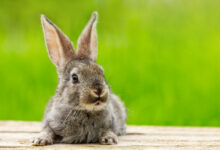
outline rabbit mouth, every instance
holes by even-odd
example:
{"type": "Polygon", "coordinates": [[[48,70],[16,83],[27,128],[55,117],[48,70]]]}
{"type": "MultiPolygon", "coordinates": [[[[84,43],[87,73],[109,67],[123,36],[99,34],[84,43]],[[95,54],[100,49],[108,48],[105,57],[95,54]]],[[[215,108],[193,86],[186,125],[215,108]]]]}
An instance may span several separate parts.
{"type": "Polygon", "coordinates": [[[80,104],[82,107],[82,109],[85,109],[89,111],[96,111],[105,109],[106,105],[107,105],[108,93],[104,93],[104,95],[100,95],[102,94],[95,96],[97,95],[91,95],[91,94],[83,96],[80,99],[80,104]]]}
{"type": "Polygon", "coordinates": [[[99,98],[100,99],[97,98],[96,100],[92,100],[92,102],[90,101],[89,103],[88,101],[83,103],[81,103],[82,109],[84,109],[88,111],[99,111],[105,109],[106,103],[107,105],[106,100],[101,99],[99,98]]]}
{"type": "Polygon", "coordinates": [[[97,103],[96,101],[94,105],[96,106],[101,105],[102,102],[101,101],[97,101],[97,103]]]}
{"type": "Polygon", "coordinates": [[[105,102],[105,100],[101,98],[97,98],[94,103],[95,107],[96,106],[100,105],[105,102]]]}

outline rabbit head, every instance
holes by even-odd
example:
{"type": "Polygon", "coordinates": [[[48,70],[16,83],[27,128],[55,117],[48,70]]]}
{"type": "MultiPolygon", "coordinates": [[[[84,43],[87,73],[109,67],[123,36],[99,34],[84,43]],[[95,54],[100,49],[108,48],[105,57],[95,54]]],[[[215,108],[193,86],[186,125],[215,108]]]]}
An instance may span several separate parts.
{"type": "Polygon", "coordinates": [[[59,84],[57,90],[56,96],[59,101],[65,101],[69,104],[73,104],[77,108],[85,110],[97,110],[104,109],[108,102],[109,88],[105,80],[104,72],[101,66],[96,63],[97,53],[97,35],[96,28],[97,16],[97,12],[94,12],[91,17],[88,23],[81,34],[78,40],[77,45],[77,52],[75,51],[73,46],[71,42],[67,36],[54,24],[43,15],[41,16],[41,20],[43,28],[45,40],[49,56],[51,60],[57,69],[59,80],[59,84]]]}

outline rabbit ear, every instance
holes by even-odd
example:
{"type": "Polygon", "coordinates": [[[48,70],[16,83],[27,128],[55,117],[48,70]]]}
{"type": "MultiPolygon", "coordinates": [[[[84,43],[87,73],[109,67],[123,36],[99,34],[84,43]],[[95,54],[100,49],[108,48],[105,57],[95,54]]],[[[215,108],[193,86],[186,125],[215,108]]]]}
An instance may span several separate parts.
{"type": "Polygon", "coordinates": [[[77,47],[78,51],[77,53],[77,57],[82,58],[90,59],[94,61],[96,61],[97,55],[97,39],[96,24],[98,15],[97,12],[93,12],[93,13],[88,23],[81,34],[78,40],[77,47]]]}
{"type": "Polygon", "coordinates": [[[75,52],[72,44],[68,37],[54,24],[48,19],[43,15],[41,15],[41,21],[43,28],[45,40],[49,56],[52,62],[58,67],[62,65],[63,65],[75,57],[75,52]]]}

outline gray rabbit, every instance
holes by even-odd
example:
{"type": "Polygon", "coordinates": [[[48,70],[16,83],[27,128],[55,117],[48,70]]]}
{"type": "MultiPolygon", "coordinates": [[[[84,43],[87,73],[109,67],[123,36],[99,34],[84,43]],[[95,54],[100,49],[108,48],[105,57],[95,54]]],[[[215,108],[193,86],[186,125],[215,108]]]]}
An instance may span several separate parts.
{"type": "Polygon", "coordinates": [[[87,25],[79,37],[77,45],[77,51],[76,53],[71,42],[67,36],[54,24],[43,15],[41,17],[45,40],[50,59],[56,67],[58,72],[59,82],[56,93],[49,102],[45,111],[42,130],[38,137],[34,138],[31,143],[34,145],[46,145],[56,143],[95,143],[99,142],[101,144],[117,144],[118,140],[117,136],[125,134],[126,130],[126,110],[121,100],[114,94],[110,90],[105,80],[104,71],[96,62],[97,54],[97,34],[96,30],[97,12],[94,12],[91,17],[87,25]]]}

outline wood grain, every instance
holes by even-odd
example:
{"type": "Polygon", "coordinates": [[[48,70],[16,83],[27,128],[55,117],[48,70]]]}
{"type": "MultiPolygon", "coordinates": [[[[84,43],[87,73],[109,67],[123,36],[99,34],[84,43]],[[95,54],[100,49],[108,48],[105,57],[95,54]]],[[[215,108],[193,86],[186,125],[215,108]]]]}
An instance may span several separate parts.
{"type": "Polygon", "coordinates": [[[88,144],[58,144],[47,146],[43,146],[35,147],[37,146],[32,146],[29,140],[38,134],[41,128],[40,122],[32,122],[10,121],[0,121],[0,149],[54,149],[116,149],[157,149],[173,150],[180,149],[184,149],[188,150],[191,149],[198,150],[202,149],[207,150],[220,150],[220,128],[196,127],[171,127],[149,126],[128,126],[127,135],[119,137],[119,144],[115,145],[110,145],[88,144]]]}

